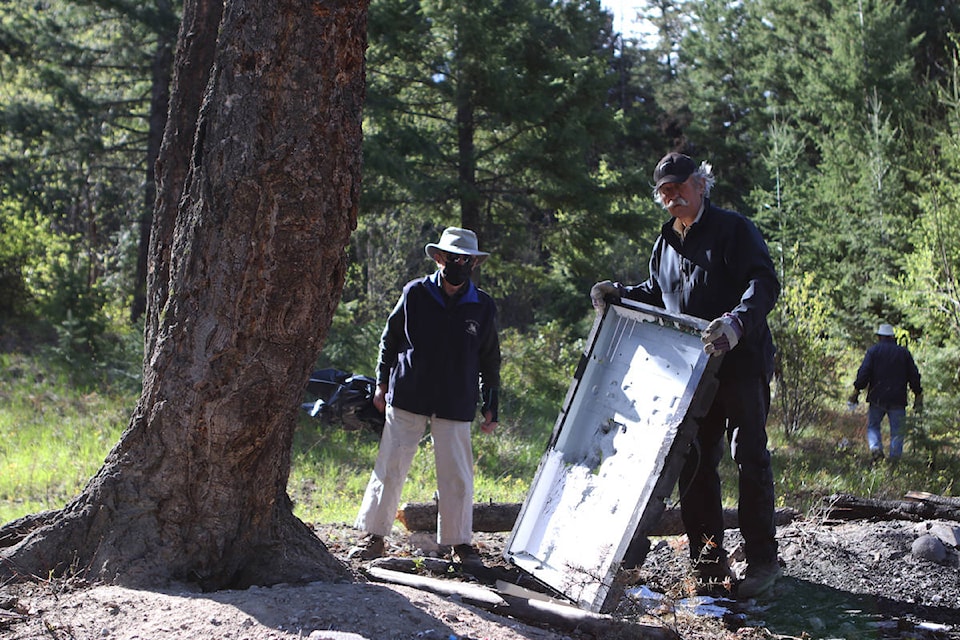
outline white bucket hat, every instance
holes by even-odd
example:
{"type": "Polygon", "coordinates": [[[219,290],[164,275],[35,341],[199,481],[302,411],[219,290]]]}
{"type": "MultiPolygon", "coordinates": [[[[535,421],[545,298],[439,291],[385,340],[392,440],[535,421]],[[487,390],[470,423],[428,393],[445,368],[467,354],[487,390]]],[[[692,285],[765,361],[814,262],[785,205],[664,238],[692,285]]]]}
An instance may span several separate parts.
{"type": "Polygon", "coordinates": [[[444,230],[438,243],[428,243],[425,247],[425,254],[433,260],[437,252],[443,252],[455,254],[475,256],[477,265],[491,254],[479,250],[476,234],[468,229],[449,227],[444,230]]]}
{"type": "Polygon", "coordinates": [[[884,323],[885,324],[880,324],[876,334],[878,336],[895,337],[894,329],[892,325],[884,323]]]}

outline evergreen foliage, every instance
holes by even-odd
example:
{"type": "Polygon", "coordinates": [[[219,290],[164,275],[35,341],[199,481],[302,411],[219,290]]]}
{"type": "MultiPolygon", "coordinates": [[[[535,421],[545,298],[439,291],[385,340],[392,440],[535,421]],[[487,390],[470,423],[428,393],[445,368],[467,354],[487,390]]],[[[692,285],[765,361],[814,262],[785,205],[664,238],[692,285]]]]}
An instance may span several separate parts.
{"type": "MultiPolygon", "coordinates": [[[[91,338],[103,321],[128,304],[136,287],[136,223],[144,214],[145,149],[150,85],[150,46],[161,19],[159,12],[138,4],[69,2],[36,3],[13,0],[5,4],[0,29],[0,200],[0,230],[7,246],[0,250],[0,299],[18,300],[13,312],[39,313],[56,324],[71,316],[71,322],[86,324],[91,338]],[[5,251],[14,247],[33,247],[33,251],[5,251]]],[[[89,340],[83,349],[94,349],[89,340]]]]}
{"type": "Polygon", "coordinates": [[[614,53],[609,16],[600,10],[599,2],[555,3],[544,0],[513,2],[490,0],[469,5],[437,1],[375,0],[370,9],[366,118],[364,215],[352,247],[378,289],[398,291],[405,279],[389,279],[395,273],[411,278],[418,269],[372,268],[389,259],[403,261],[407,248],[382,252],[383,229],[404,228],[403,243],[419,250],[446,226],[463,226],[477,231],[482,247],[495,255],[484,268],[483,278],[500,295],[502,316],[509,325],[550,319],[536,315],[539,309],[560,310],[550,301],[557,296],[571,302],[565,287],[556,285],[555,272],[572,272],[586,283],[582,256],[598,238],[611,237],[618,218],[606,218],[611,198],[609,182],[602,179],[603,163],[617,131],[614,108],[607,103],[616,79],[611,65],[614,53]]]}
{"type": "MultiPolygon", "coordinates": [[[[668,150],[680,149],[712,163],[718,178],[713,200],[754,218],[766,237],[784,285],[784,297],[772,317],[783,366],[775,390],[786,434],[801,434],[842,399],[854,365],[879,322],[892,322],[910,336],[929,390],[922,430],[934,440],[960,433],[960,361],[959,227],[960,119],[956,34],[960,32],[960,5],[932,0],[649,0],[639,5],[657,35],[645,41],[623,39],[598,1],[502,0],[372,0],[370,6],[363,188],[358,225],[349,248],[352,265],[321,365],[372,374],[379,332],[404,283],[433,269],[422,250],[448,225],[472,227],[492,256],[478,273],[478,284],[497,298],[508,346],[504,362],[523,370],[505,390],[505,407],[522,414],[533,410],[522,399],[531,376],[552,387],[543,368],[564,359],[556,347],[584,335],[590,284],[606,278],[632,283],[646,278],[648,251],[666,214],[649,197],[652,166],[668,150]],[[547,342],[532,351],[512,336],[542,336],[547,342]]],[[[156,130],[159,54],[175,28],[176,3],[148,3],[9,0],[0,20],[0,318],[40,318],[48,323],[65,359],[74,362],[106,359],[144,277],[137,269],[141,224],[151,213],[149,134],[156,130]]]]}

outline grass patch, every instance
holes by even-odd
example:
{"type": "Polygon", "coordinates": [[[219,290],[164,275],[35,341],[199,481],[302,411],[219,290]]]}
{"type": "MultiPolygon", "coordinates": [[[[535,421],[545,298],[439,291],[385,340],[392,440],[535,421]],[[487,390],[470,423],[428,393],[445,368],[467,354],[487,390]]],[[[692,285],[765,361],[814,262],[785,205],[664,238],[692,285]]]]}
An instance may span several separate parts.
{"type": "MultiPolygon", "coordinates": [[[[0,523],[31,513],[61,507],[78,494],[100,467],[126,425],[138,398],[128,389],[76,388],[67,375],[59,375],[39,357],[0,353],[0,523]]],[[[824,497],[834,493],[898,500],[910,489],[948,496],[956,495],[960,476],[960,442],[943,440],[932,456],[929,442],[908,438],[902,463],[896,468],[869,465],[865,435],[865,406],[856,415],[842,412],[827,415],[827,424],[810,427],[791,440],[769,423],[778,506],[789,506],[805,513],[820,506],[824,497]]],[[[321,423],[302,414],[295,435],[288,492],[295,503],[295,513],[306,522],[326,523],[353,522],[376,457],[378,438],[371,430],[351,431],[321,423]]],[[[509,411],[504,411],[498,432],[488,436],[475,427],[473,440],[476,462],[475,501],[523,502],[550,435],[561,401],[547,402],[542,398],[525,399],[536,392],[529,388],[509,398],[509,411]]],[[[428,435],[422,441],[403,494],[403,501],[420,502],[433,500],[436,484],[432,446],[428,435]]],[[[737,502],[735,468],[727,454],[721,464],[725,505],[732,506],[737,502]]]]}
{"type": "MultiPolygon", "coordinates": [[[[378,437],[372,430],[347,431],[334,425],[321,425],[318,421],[301,417],[295,437],[292,467],[288,491],[295,505],[294,513],[306,522],[329,523],[352,522],[355,518],[377,455],[378,437]]],[[[523,502],[550,432],[544,432],[542,441],[535,443],[508,425],[502,425],[496,434],[486,435],[474,427],[473,444],[475,463],[474,495],[477,502],[523,502]]],[[[402,502],[428,502],[434,499],[437,484],[433,448],[428,431],[422,439],[403,490],[402,502]]]]}
{"type": "Polygon", "coordinates": [[[11,354],[0,354],[0,368],[4,372],[0,381],[0,522],[6,522],[30,513],[61,507],[81,492],[87,482],[98,470],[125,427],[136,398],[127,393],[75,390],[66,376],[53,373],[33,359],[11,354]]]}
{"type": "Polygon", "coordinates": [[[377,453],[377,435],[369,430],[349,431],[302,416],[299,421],[295,435],[290,478],[288,482],[288,493],[295,504],[294,513],[305,522],[335,523],[353,521],[377,453]]]}
{"type": "MultiPolygon", "coordinates": [[[[907,436],[902,460],[895,468],[887,464],[871,465],[866,438],[866,404],[853,413],[839,411],[826,413],[826,423],[809,428],[799,437],[789,440],[780,432],[771,432],[775,486],[778,506],[789,506],[806,513],[821,506],[824,498],[837,493],[891,500],[901,499],[909,491],[914,490],[949,496],[956,495],[957,479],[960,475],[960,456],[956,440],[940,442],[938,456],[931,458],[928,450],[917,437],[907,436]]],[[[884,447],[888,446],[888,425],[883,421],[884,447]]]]}

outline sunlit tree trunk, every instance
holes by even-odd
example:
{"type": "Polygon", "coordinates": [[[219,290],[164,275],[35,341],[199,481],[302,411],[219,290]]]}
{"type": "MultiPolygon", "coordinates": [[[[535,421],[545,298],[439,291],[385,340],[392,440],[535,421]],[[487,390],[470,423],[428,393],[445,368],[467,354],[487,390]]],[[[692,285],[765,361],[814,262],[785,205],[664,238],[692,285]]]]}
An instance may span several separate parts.
{"type": "Polygon", "coordinates": [[[82,494],[63,509],[32,520],[32,527],[3,551],[0,573],[46,575],[74,571],[129,584],[189,579],[208,589],[335,578],[347,572],[303,523],[293,516],[286,490],[298,397],[323,341],[339,298],[346,268],[345,247],[356,221],[361,168],[361,130],[367,2],[352,0],[316,2],[236,0],[224,3],[216,40],[209,29],[220,6],[201,0],[185,7],[176,63],[171,115],[160,156],[160,189],[153,231],[143,393],[127,430],[82,494]],[[207,69],[202,102],[196,92],[207,69]]]}

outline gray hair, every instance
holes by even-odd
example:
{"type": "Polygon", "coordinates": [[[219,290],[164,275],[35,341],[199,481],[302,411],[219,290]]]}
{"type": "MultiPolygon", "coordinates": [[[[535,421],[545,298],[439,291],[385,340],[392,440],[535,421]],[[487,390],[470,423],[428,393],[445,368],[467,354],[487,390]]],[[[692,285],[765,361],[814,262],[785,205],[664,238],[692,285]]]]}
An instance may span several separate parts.
{"type": "MultiPolygon", "coordinates": [[[[703,160],[697,169],[691,175],[702,180],[704,188],[704,197],[709,197],[711,191],[716,181],[711,164],[703,160]]],[[[654,186],[653,193],[654,201],[659,205],[664,206],[658,189],[654,186]]]]}

